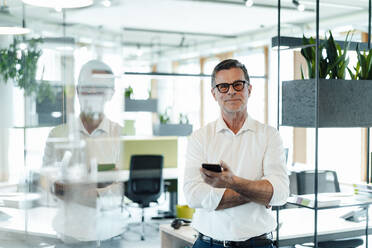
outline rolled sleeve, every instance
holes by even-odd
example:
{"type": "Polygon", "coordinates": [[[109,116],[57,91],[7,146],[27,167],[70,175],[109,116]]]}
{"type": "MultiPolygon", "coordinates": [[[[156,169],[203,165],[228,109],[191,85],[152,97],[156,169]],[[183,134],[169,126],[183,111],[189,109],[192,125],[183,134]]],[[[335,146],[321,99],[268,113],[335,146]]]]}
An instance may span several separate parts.
{"type": "Polygon", "coordinates": [[[268,137],[269,138],[263,161],[263,173],[264,175],[262,179],[268,180],[271,184],[273,188],[273,194],[269,205],[275,206],[279,206],[285,204],[289,195],[289,180],[287,170],[285,164],[285,158],[282,139],[277,131],[274,128],[271,133],[268,137]]]}
{"type": "Polygon", "coordinates": [[[214,188],[204,182],[201,176],[200,171],[201,164],[206,161],[200,139],[197,135],[198,134],[194,134],[189,138],[188,143],[186,157],[186,164],[184,174],[184,181],[183,188],[186,201],[189,206],[193,208],[202,208],[206,210],[211,211],[215,210],[218,206],[221,200],[225,190],[224,188],[214,188]]]}

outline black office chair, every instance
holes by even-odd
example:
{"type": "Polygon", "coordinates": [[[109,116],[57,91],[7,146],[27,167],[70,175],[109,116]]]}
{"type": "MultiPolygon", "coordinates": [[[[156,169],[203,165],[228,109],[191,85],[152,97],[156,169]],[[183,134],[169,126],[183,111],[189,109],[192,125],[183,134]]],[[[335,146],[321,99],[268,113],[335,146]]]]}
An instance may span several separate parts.
{"type": "MultiPolygon", "coordinates": [[[[303,171],[299,172],[292,172],[290,176],[290,190],[292,194],[302,195],[305,194],[314,194],[314,187],[315,171],[303,171]]],[[[340,188],[336,172],[328,170],[318,170],[318,193],[329,193],[340,192],[340,188]]],[[[353,238],[351,239],[344,239],[328,241],[324,241],[318,242],[318,248],[354,248],[363,245],[363,239],[359,238],[353,238]]]]}
{"type": "Polygon", "coordinates": [[[129,181],[125,183],[124,195],[132,201],[138,204],[142,211],[141,220],[141,240],[145,240],[144,234],[145,230],[145,226],[144,209],[150,206],[150,202],[157,202],[158,198],[159,198],[163,191],[163,179],[162,175],[163,165],[163,155],[132,155],[130,162],[130,168],[129,181]]]}

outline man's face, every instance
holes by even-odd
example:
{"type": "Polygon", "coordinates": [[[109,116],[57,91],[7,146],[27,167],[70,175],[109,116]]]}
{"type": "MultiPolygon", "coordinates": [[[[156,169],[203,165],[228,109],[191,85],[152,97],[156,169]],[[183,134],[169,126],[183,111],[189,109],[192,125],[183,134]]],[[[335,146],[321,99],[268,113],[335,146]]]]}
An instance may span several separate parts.
{"type": "Polygon", "coordinates": [[[77,89],[78,97],[80,105],[80,109],[85,115],[89,116],[93,116],[97,117],[104,112],[104,107],[106,103],[111,97],[112,93],[112,89],[103,87],[93,86],[85,85],[87,86],[79,86],[77,89]]]}
{"type": "MultiPolygon", "coordinates": [[[[252,86],[244,83],[244,88],[240,91],[236,91],[231,85],[226,93],[220,93],[216,87],[211,90],[212,94],[214,98],[218,103],[222,111],[226,113],[235,113],[240,112],[247,111],[247,105],[248,99],[251,93],[252,86]]],[[[231,84],[238,81],[246,81],[244,75],[243,71],[239,68],[233,68],[226,70],[222,70],[216,73],[216,77],[215,79],[216,85],[223,83],[227,83],[231,84]]]]}

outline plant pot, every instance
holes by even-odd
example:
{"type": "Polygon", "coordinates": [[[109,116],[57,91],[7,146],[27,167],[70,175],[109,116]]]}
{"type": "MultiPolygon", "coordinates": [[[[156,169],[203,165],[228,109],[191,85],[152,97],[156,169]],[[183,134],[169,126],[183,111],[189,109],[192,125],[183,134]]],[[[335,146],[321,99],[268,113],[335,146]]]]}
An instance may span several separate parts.
{"type": "Polygon", "coordinates": [[[141,112],[139,111],[146,112],[157,112],[158,101],[157,99],[137,100],[126,98],[125,99],[125,103],[124,108],[125,106],[125,111],[130,112],[141,112]]]}
{"type": "MultiPolygon", "coordinates": [[[[372,126],[372,80],[349,80],[319,79],[319,96],[318,100],[319,104],[319,127],[367,127],[372,126]]],[[[282,85],[282,126],[305,127],[315,127],[315,78],[308,80],[302,80],[284,81],[282,85]]]]}
{"type": "Polygon", "coordinates": [[[48,126],[52,125],[52,126],[61,124],[66,121],[66,103],[64,100],[64,91],[62,86],[53,86],[52,91],[54,94],[54,100],[52,100],[47,97],[40,102],[36,100],[36,111],[38,118],[38,126],[48,126]]]}
{"type": "Polygon", "coordinates": [[[192,132],[192,125],[188,124],[157,124],[153,126],[153,135],[158,136],[187,136],[191,134],[192,132]]]}

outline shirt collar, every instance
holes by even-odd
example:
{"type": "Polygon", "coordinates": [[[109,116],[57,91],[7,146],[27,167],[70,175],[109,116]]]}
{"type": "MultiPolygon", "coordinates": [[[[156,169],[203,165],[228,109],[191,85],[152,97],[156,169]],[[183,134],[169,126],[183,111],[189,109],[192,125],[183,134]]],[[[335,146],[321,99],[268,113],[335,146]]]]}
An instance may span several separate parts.
{"type": "MultiPolygon", "coordinates": [[[[90,135],[92,135],[96,132],[98,131],[102,131],[106,133],[109,133],[109,123],[108,119],[104,116],[100,124],[99,125],[90,135]]],[[[85,133],[83,134],[89,135],[89,134],[85,128],[80,117],[78,119],[78,123],[80,132],[85,133]]]]}
{"type": "MultiPolygon", "coordinates": [[[[237,134],[238,134],[245,131],[251,131],[255,132],[256,131],[256,127],[254,119],[251,118],[250,115],[248,115],[243,125],[237,134]]],[[[223,119],[221,115],[217,120],[216,128],[216,132],[219,132],[225,130],[230,130],[223,119]]]]}

